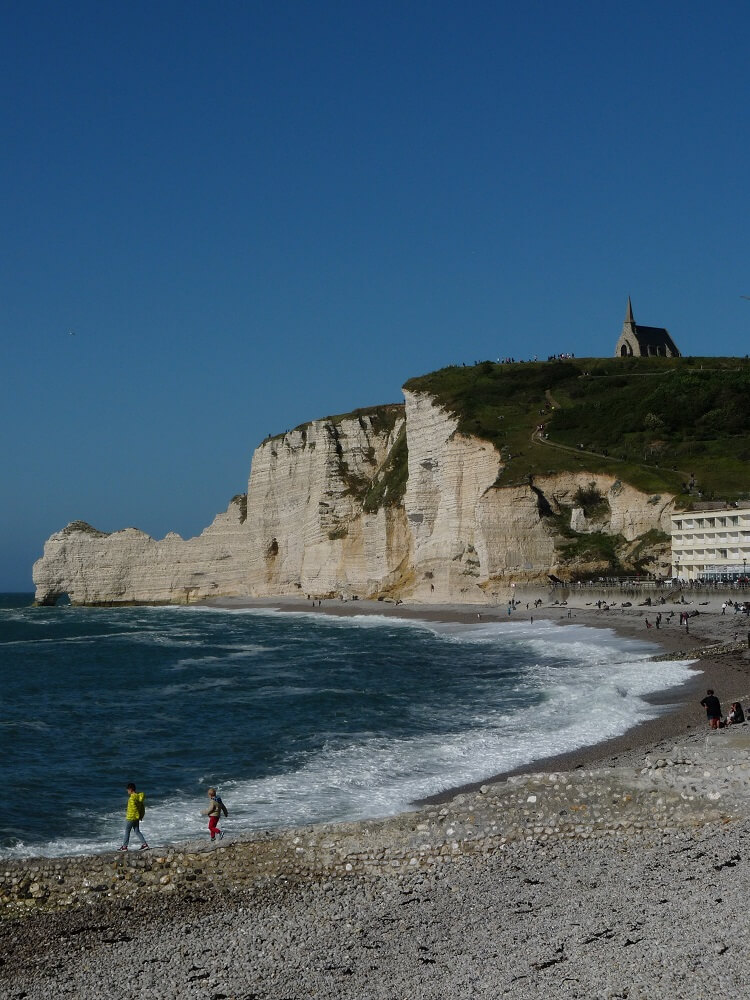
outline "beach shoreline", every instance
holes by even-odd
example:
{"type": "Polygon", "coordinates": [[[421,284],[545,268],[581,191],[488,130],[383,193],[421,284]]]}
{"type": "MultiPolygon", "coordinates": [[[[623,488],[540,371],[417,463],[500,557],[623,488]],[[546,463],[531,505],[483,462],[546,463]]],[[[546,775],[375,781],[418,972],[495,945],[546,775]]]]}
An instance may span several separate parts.
{"type": "Polygon", "coordinates": [[[478,623],[517,621],[550,621],[563,627],[578,625],[610,631],[623,638],[645,641],[657,647],[653,657],[661,659],[672,653],[674,660],[692,661],[692,678],[677,687],[669,687],[646,696],[644,700],[663,709],[657,717],[639,722],[618,736],[597,741],[567,752],[535,759],[522,766],[493,774],[467,784],[447,787],[439,792],[413,802],[412,806],[449,801],[453,796],[521,774],[617,766],[639,761],[651,747],[660,747],[705,728],[705,712],[699,703],[708,687],[715,689],[726,708],[733,700],[750,700],[750,676],[748,672],[749,651],[745,649],[713,655],[705,650],[712,645],[731,642],[748,633],[747,616],[720,614],[724,596],[716,595],[683,604],[597,608],[586,593],[570,597],[564,605],[550,602],[549,593],[542,589],[519,590],[518,608],[509,617],[506,604],[495,608],[484,605],[388,603],[379,601],[326,599],[320,603],[289,595],[272,598],[223,598],[202,602],[202,606],[231,611],[251,610],[348,617],[373,615],[429,622],[474,625],[478,623]],[[646,618],[652,621],[659,610],[664,616],[672,612],[672,622],[658,629],[645,627],[646,618]],[[689,632],[677,624],[680,610],[699,611],[698,617],[690,619],[689,632]],[[534,601],[543,602],[535,611],[534,601]]]}
{"type": "MultiPolygon", "coordinates": [[[[699,695],[704,686],[714,686],[726,705],[748,691],[747,651],[738,647],[714,656],[711,644],[733,642],[738,625],[714,608],[691,620],[689,635],[675,626],[647,632],[640,608],[609,614],[572,604],[547,610],[552,620],[612,629],[621,635],[658,641],[666,656],[694,652],[698,665],[689,683],[654,698],[666,706],[663,714],[615,739],[530,765],[521,773],[446,792],[408,811],[378,820],[291,829],[209,843],[178,844],[156,850],[8,863],[0,878],[5,913],[0,925],[0,989],[25,1000],[95,995],[105,1000],[126,1000],[146,993],[155,1000],[249,997],[384,1000],[406,995],[431,1000],[454,996],[532,1000],[628,997],[632,1000],[698,1000],[741,995],[750,936],[742,859],[750,832],[750,725],[708,733],[699,695]]],[[[487,609],[423,609],[398,604],[385,613],[434,621],[493,620],[487,609]]],[[[245,606],[303,611],[299,602],[263,601],[245,606]]],[[[354,601],[350,607],[324,606],[323,613],[362,614],[367,608],[354,601]]]]}

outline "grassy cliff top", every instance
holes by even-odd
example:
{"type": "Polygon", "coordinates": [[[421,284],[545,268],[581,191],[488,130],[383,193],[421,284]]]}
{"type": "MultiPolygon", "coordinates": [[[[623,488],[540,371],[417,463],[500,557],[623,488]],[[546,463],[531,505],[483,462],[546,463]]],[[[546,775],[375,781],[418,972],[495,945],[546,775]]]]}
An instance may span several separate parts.
{"type": "Polygon", "coordinates": [[[635,357],[499,364],[487,361],[471,367],[453,366],[407,381],[405,390],[428,393],[459,418],[459,430],[491,441],[500,451],[506,464],[498,479],[498,486],[527,481],[529,477],[569,471],[608,473],[647,492],[681,493],[685,506],[697,499],[733,500],[750,498],[750,360],[735,358],[639,358],[635,357]],[[689,492],[683,487],[694,476],[696,487],[689,492]],[[543,434],[534,433],[543,422],[543,434]]]}
{"type": "MultiPolygon", "coordinates": [[[[388,403],[355,409],[347,413],[332,415],[308,421],[293,428],[292,431],[304,432],[314,423],[340,424],[343,420],[355,420],[369,418],[375,431],[387,433],[395,427],[397,421],[404,416],[404,403],[388,403]]],[[[274,435],[270,435],[263,441],[266,442],[280,439],[291,432],[287,430],[274,435]]]]}

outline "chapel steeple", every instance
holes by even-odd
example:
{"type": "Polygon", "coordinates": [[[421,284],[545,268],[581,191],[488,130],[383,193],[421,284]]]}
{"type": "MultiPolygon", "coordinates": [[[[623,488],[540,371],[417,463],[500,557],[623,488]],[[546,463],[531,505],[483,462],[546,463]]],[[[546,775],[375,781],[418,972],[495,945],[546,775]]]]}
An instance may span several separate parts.
{"type": "Polygon", "coordinates": [[[628,296],[626,314],[622,330],[615,349],[615,356],[621,357],[642,356],[680,357],[680,352],[666,329],[642,326],[635,323],[630,296],[628,296]]]}
{"type": "Polygon", "coordinates": [[[625,324],[629,326],[634,326],[635,324],[632,308],[631,298],[628,295],[626,314],[625,320],[625,324]]]}

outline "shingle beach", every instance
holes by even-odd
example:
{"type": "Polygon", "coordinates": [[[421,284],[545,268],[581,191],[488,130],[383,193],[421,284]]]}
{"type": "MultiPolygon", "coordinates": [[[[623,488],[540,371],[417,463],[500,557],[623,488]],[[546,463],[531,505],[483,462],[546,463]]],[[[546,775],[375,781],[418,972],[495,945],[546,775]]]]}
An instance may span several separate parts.
{"type": "MultiPolygon", "coordinates": [[[[748,973],[747,852],[750,840],[750,725],[709,733],[699,701],[706,687],[714,687],[725,705],[750,695],[746,617],[721,613],[721,599],[695,598],[689,634],[673,622],[646,634],[643,607],[602,612],[581,596],[562,609],[546,602],[538,616],[601,626],[660,642],[674,658],[696,658],[695,682],[680,689],[659,717],[612,741],[534,765],[534,772],[505,776],[436,797],[397,817],[363,823],[300,828],[246,840],[227,837],[221,844],[191,843],[126,854],[0,863],[0,996],[9,998],[96,997],[205,998],[209,1000],[490,997],[539,998],[693,998],[742,996],[748,973]]],[[[330,605],[328,613],[382,612],[470,621],[489,610],[330,605]]],[[[265,605],[305,610],[301,604],[275,601],[265,605]]]]}

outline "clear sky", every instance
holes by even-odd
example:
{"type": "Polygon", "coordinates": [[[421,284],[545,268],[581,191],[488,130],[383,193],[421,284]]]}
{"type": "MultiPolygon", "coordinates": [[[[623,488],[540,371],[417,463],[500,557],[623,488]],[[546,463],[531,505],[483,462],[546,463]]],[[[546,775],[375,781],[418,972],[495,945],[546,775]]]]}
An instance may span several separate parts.
{"type": "Polygon", "coordinates": [[[31,589],[31,567],[48,535],[77,518],[108,531],[133,525],[155,534],[197,534],[246,485],[252,451],[262,438],[313,418],[398,399],[405,379],[455,362],[571,351],[580,356],[612,354],[630,293],[637,322],[667,327],[684,354],[746,354],[750,319],[747,212],[750,7],[737,2],[418,2],[108,3],[31,1],[4,5],[0,14],[2,251],[0,277],[2,488],[0,492],[0,590],[31,589]]]}

